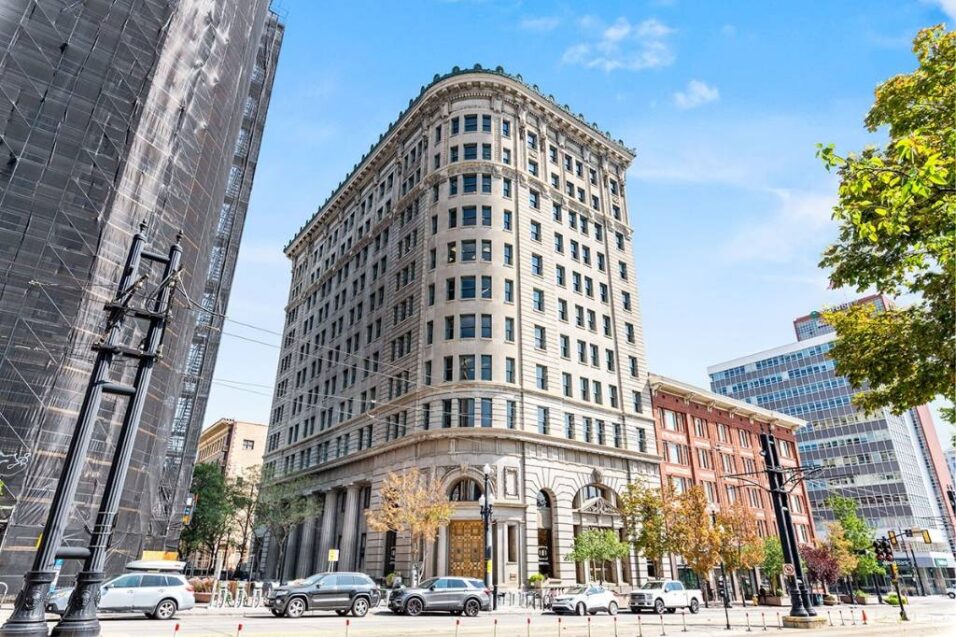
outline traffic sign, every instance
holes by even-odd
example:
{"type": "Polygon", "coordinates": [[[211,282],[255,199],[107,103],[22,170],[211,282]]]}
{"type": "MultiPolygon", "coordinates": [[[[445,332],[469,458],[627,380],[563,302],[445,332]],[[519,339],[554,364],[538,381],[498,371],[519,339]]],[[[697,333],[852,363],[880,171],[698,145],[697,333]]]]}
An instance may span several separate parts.
{"type": "Polygon", "coordinates": [[[791,563],[785,563],[783,566],[783,573],[788,576],[795,576],[795,566],[791,563]]]}
{"type": "Polygon", "coordinates": [[[328,562],[338,562],[339,558],[339,549],[329,549],[328,556],[328,562]]]}

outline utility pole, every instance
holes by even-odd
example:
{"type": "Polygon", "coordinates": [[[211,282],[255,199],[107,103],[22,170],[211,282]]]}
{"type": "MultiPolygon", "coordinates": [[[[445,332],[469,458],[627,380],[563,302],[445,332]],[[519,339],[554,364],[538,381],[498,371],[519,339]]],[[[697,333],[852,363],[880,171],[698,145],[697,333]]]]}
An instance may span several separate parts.
{"type": "Polygon", "coordinates": [[[787,579],[792,604],[789,616],[794,617],[816,616],[816,612],[811,605],[808,592],[806,588],[802,565],[798,551],[796,536],[793,527],[783,470],[779,463],[776,440],[771,433],[761,433],[760,438],[762,453],[765,462],[769,485],[784,561],[790,567],[787,579]]]}
{"type": "Polygon", "coordinates": [[[0,630],[0,637],[48,636],[44,613],[55,571],[54,567],[56,559],[84,559],[85,563],[70,600],[71,620],[83,616],[76,630],[65,629],[55,635],[100,635],[96,612],[105,559],[150,379],[153,362],[157,358],[182,251],[178,242],[170,248],[168,256],[145,250],[145,224],[141,224],[139,231],[134,235],[114,298],[106,304],[107,318],[105,334],[94,347],[96,358],[77,421],[31,570],[24,577],[24,585],[16,600],[13,612],[0,630]],[[89,547],[61,547],[92,436],[93,429],[104,393],[130,398],[89,547]],[[157,297],[152,310],[130,307],[134,295],[148,277],[139,273],[143,259],[165,264],[164,277],[157,290],[157,297]],[[119,344],[126,317],[131,314],[137,318],[148,318],[150,323],[142,349],[119,344]],[[131,386],[109,380],[110,368],[116,356],[139,360],[135,383],[131,386]]]}

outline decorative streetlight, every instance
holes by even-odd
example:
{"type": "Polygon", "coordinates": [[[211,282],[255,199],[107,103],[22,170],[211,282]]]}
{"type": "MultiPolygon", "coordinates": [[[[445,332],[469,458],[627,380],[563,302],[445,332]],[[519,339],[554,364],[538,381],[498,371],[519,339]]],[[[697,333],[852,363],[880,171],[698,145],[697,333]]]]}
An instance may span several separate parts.
{"type": "MultiPolygon", "coordinates": [[[[721,596],[725,612],[725,629],[730,631],[729,610],[730,605],[727,588],[728,584],[726,576],[724,561],[721,558],[720,566],[722,583],[720,587],[721,596]]],[[[715,508],[711,512],[711,517],[712,523],[715,529],[718,529],[717,520],[717,513],[715,508]]]]}
{"type": "MultiPolygon", "coordinates": [[[[486,586],[489,590],[493,590],[492,533],[491,523],[494,498],[490,491],[490,478],[492,471],[492,467],[487,463],[483,466],[484,486],[483,493],[479,500],[480,512],[483,520],[485,542],[484,551],[485,568],[484,579],[486,586]]],[[[496,601],[493,593],[493,606],[496,606],[496,601]]]]}

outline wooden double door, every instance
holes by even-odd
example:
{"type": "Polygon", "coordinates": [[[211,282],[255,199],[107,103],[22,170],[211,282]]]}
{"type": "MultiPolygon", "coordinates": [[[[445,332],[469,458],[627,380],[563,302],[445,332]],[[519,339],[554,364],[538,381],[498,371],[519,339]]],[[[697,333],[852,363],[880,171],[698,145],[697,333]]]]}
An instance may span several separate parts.
{"type": "Polygon", "coordinates": [[[449,541],[449,575],[482,579],[483,575],[484,550],[483,523],[479,520],[454,520],[449,523],[448,533],[449,541]]]}

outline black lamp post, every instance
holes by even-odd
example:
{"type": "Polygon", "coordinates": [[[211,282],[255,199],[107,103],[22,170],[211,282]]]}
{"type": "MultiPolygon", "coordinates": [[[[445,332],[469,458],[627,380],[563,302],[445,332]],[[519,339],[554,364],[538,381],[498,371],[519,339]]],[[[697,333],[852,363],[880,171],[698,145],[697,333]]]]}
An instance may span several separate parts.
{"type": "MultiPolygon", "coordinates": [[[[728,583],[726,576],[724,561],[721,559],[720,567],[721,571],[722,586],[719,587],[725,612],[725,629],[730,631],[729,612],[730,605],[727,588],[728,583]]],[[[716,529],[717,526],[717,516],[716,511],[711,511],[711,517],[712,523],[716,529]]]]}
{"type": "MultiPolygon", "coordinates": [[[[486,463],[483,468],[484,484],[483,494],[479,499],[480,511],[482,518],[484,529],[484,536],[485,540],[484,553],[485,568],[484,579],[486,586],[489,590],[493,590],[492,533],[492,529],[491,525],[493,504],[494,500],[489,488],[492,469],[490,465],[486,463]]],[[[493,607],[496,602],[493,593],[493,607]]]]}

